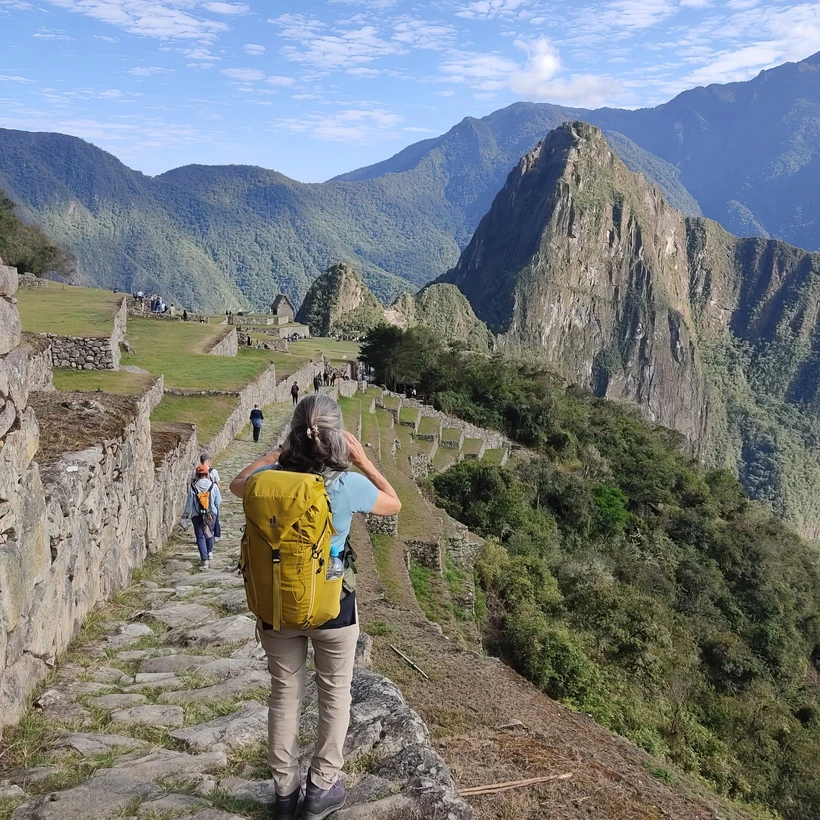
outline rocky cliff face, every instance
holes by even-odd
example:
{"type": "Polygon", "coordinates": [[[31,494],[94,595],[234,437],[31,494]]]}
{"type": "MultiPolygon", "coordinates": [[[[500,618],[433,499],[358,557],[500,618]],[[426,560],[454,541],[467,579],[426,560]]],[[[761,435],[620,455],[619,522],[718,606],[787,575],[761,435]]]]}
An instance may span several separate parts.
{"type": "Polygon", "coordinates": [[[810,498],[820,486],[820,451],[811,411],[820,390],[820,257],[774,240],[735,238],[711,220],[685,217],[667,204],[658,189],[627,169],[596,127],[573,121],[556,129],[517,165],[456,266],[443,279],[460,287],[481,319],[498,333],[501,347],[516,352],[536,350],[569,379],[606,398],[636,402],[647,418],[682,432],[694,452],[713,465],[730,467],[740,475],[752,496],[768,501],[809,536],[820,534],[820,519],[810,498]],[[806,451],[813,453],[810,465],[804,465],[806,451]]]}
{"type": "Polygon", "coordinates": [[[706,386],[697,347],[688,294],[686,226],[684,217],[666,205],[659,191],[631,173],[610,149],[600,130],[576,121],[557,128],[516,166],[456,267],[444,277],[464,292],[479,317],[501,334],[500,346],[513,351],[536,349],[569,378],[608,398],[639,402],[650,419],[681,431],[695,449],[706,429],[706,386]]]}
{"type": "Polygon", "coordinates": [[[445,343],[462,342],[470,349],[485,352],[494,348],[494,339],[484,322],[478,319],[466,298],[457,288],[449,284],[436,284],[426,287],[415,295],[405,292],[390,306],[384,307],[369,289],[358,272],[344,264],[332,265],[311,287],[297,315],[297,320],[309,324],[314,335],[361,335],[379,324],[385,323],[406,329],[418,326],[430,327],[445,343]]]}

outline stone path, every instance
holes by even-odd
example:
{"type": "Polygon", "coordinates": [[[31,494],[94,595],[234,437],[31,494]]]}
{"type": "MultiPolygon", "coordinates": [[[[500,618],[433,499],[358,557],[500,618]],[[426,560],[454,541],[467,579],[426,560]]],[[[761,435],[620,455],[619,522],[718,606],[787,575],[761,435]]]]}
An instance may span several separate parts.
{"type": "MultiPolygon", "coordinates": [[[[279,441],[290,407],[267,408],[262,441],[256,445],[245,432],[217,462],[225,495],[222,511],[223,537],[215,549],[211,570],[202,572],[190,532],[177,534],[165,552],[151,560],[132,587],[91,618],[18,728],[8,734],[0,759],[0,820],[75,820],[121,818],[220,820],[272,817],[273,784],[265,767],[268,675],[263,654],[255,639],[255,624],[246,610],[242,579],[236,571],[242,515],[241,505],[226,488],[237,471],[279,441]]],[[[427,729],[393,683],[368,669],[370,639],[364,635],[359,644],[353,691],[352,722],[346,745],[345,779],[350,790],[349,806],[333,816],[339,819],[473,818],[472,809],[458,797],[448,768],[430,746],[427,729]]],[[[300,730],[302,769],[308,766],[317,717],[315,684],[310,680],[300,730]]]]}

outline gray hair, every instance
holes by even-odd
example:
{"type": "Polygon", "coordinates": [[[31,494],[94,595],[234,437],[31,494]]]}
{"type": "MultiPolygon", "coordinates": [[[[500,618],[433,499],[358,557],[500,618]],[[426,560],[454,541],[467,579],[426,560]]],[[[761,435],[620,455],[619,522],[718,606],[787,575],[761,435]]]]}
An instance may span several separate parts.
{"type": "Polygon", "coordinates": [[[292,418],[289,432],[283,445],[279,460],[282,467],[290,471],[320,473],[349,470],[351,466],[350,455],[341,411],[337,403],[327,394],[311,394],[302,399],[297,406],[292,418]]]}

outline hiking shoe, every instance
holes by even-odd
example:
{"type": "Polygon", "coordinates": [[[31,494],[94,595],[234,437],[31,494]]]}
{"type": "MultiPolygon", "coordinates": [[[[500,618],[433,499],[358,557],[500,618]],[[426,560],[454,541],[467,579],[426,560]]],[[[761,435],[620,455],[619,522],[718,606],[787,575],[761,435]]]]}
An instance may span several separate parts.
{"type": "Polygon", "coordinates": [[[303,807],[303,820],[322,820],[346,805],[346,790],[344,785],[339,779],[329,790],[323,790],[313,784],[309,773],[306,788],[305,800],[303,807]]]}
{"type": "Polygon", "coordinates": [[[201,569],[206,570],[210,568],[210,561],[208,560],[204,560],[203,562],[202,560],[200,565],[201,569]]]}
{"type": "Polygon", "coordinates": [[[220,536],[215,536],[215,542],[217,542],[221,541],[222,537],[220,536]]]}
{"type": "Polygon", "coordinates": [[[297,816],[297,809],[301,787],[298,785],[294,792],[286,796],[281,796],[277,793],[275,797],[275,816],[276,820],[294,820],[297,816]]]}

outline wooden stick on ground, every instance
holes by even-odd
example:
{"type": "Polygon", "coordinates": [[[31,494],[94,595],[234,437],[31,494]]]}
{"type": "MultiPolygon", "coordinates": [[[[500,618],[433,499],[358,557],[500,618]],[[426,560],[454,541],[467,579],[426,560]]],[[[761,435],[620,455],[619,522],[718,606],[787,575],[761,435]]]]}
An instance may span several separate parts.
{"type": "Polygon", "coordinates": [[[570,779],[573,775],[572,771],[558,775],[546,776],[513,781],[510,781],[460,790],[459,794],[464,797],[485,794],[494,794],[513,789],[537,785],[552,781],[563,780],[570,779]]]}
{"type": "Polygon", "coordinates": [[[398,654],[402,658],[413,668],[421,674],[426,680],[430,680],[429,676],[416,664],[409,658],[397,648],[391,644],[390,648],[398,654]]]}

